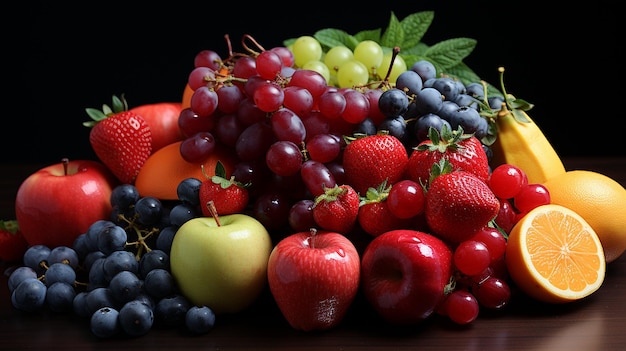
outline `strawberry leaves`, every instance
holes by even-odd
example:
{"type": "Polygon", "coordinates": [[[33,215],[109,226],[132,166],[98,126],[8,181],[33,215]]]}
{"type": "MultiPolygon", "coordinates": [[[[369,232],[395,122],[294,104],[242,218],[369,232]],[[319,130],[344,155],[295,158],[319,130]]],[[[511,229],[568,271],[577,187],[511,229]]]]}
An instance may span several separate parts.
{"type": "Polygon", "coordinates": [[[121,99],[114,95],[112,97],[112,108],[106,104],[102,104],[102,111],[94,108],[86,108],[85,110],[88,115],[92,120],[90,121],[83,122],[83,126],[91,128],[97,123],[112,115],[123,112],[128,110],[128,105],[122,93],[121,99]]]}

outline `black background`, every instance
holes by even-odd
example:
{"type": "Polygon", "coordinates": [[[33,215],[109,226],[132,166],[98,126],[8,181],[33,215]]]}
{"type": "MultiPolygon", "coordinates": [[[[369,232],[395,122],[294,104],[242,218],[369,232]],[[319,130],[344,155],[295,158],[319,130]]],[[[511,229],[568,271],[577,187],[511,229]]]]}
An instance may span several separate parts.
{"type": "Polygon", "coordinates": [[[5,21],[12,17],[15,24],[5,30],[5,60],[15,60],[14,65],[5,64],[5,84],[2,148],[3,162],[56,163],[63,157],[78,158],[95,158],[88,142],[88,129],[80,124],[88,118],[83,109],[110,103],[112,95],[124,93],[131,106],[164,101],[179,101],[196,53],[203,49],[212,49],[225,56],[227,51],[224,34],[231,36],[235,51],[241,51],[240,40],[243,34],[250,34],[266,48],[282,45],[283,40],[313,33],[322,28],[338,28],[352,34],[365,29],[386,28],[392,10],[400,20],[413,12],[431,10],[435,12],[434,21],[422,41],[430,45],[446,39],[463,37],[476,38],[478,45],[465,62],[482,78],[491,83],[498,83],[497,67],[506,67],[505,81],[509,92],[536,105],[530,114],[552,142],[560,156],[603,156],[624,155],[619,129],[623,124],[621,65],[623,56],[617,54],[624,41],[617,38],[618,7],[598,1],[587,2],[585,6],[561,8],[548,2],[541,6],[519,1],[478,2],[410,1],[378,1],[373,4],[352,2],[348,5],[320,2],[273,5],[269,2],[256,2],[256,6],[239,2],[197,2],[175,1],[168,4],[126,4],[87,2],[83,5],[64,5],[57,2],[27,3],[22,11],[4,14],[5,21]]]}

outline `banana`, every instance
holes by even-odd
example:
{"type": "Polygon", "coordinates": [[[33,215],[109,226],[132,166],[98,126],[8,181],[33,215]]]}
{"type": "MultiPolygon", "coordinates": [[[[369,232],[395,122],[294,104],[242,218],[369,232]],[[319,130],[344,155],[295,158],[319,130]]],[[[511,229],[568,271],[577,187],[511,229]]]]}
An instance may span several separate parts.
{"type": "Polygon", "coordinates": [[[498,112],[496,120],[497,137],[491,147],[493,152],[492,167],[505,163],[514,165],[519,167],[527,174],[529,183],[542,183],[555,176],[565,173],[564,164],[552,145],[541,130],[530,117],[527,113],[521,110],[509,110],[504,103],[502,109],[498,112]]]}

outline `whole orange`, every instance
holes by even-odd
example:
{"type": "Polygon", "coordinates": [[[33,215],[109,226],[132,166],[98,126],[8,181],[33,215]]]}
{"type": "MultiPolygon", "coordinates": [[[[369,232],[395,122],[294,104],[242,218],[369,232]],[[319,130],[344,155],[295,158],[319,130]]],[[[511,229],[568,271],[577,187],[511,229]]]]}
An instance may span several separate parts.
{"type": "Polygon", "coordinates": [[[179,183],[186,178],[193,177],[203,181],[208,177],[215,175],[215,166],[219,160],[225,167],[227,176],[231,175],[237,159],[233,150],[222,147],[215,150],[204,162],[196,164],[185,161],[180,154],[180,141],[168,145],[158,150],[149,157],[140,170],[135,182],[135,185],[142,196],[153,196],[162,200],[178,200],[177,189],[179,183]]]}
{"type": "Polygon", "coordinates": [[[551,178],[544,183],[550,194],[551,203],[564,206],[576,212],[585,219],[597,234],[602,244],[605,254],[607,263],[614,261],[626,250],[626,190],[620,183],[605,175],[594,171],[584,170],[571,170],[551,178]]]}

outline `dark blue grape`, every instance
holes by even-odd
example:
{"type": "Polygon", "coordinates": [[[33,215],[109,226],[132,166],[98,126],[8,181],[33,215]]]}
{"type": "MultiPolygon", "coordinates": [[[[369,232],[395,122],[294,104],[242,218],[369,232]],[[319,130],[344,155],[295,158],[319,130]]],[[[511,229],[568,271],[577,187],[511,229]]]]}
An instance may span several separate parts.
{"type": "Polygon", "coordinates": [[[24,265],[29,267],[35,270],[39,274],[43,274],[45,270],[44,265],[47,264],[47,260],[51,250],[48,246],[39,244],[28,247],[25,252],[23,258],[24,265]]]}
{"type": "Polygon", "coordinates": [[[105,277],[108,282],[114,276],[118,273],[122,271],[129,271],[138,274],[138,262],[134,254],[129,251],[122,250],[120,251],[115,251],[113,252],[105,258],[102,268],[103,268],[105,277]]]}
{"type": "Polygon", "coordinates": [[[484,98],[484,88],[482,84],[480,83],[474,82],[467,85],[466,86],[466,93],[470,96],[482,101],[484,98]]]}
{"type": "Polygon", "coordinates": [[[47,261],[49,265],[56,263],[65,263],[69,265],[74,269],[78,267],[79,261],[79,257],[77,252],[73,248],[66,246],[58,246],[53,248],[52,248],[49,254],[47,261]]]}
{"type": "Polygon", "coordinates": [[[100,233],[97,239],[97,249],[102,252],[106,255],[109,255],[115,251],[124,250],[128,238],[127,233],[124,228],[118,225],[104,227],[100,233]]]}
{"type": "Polygon", "coordinates": [[[447,121],[449,121],[452,115],[455,114],[459,107],[459,106],[456,102],[452,101],[443,101],[441,109],[436,114],[443,119],[447,121]]]}
{"type": "Polygon", "coordinates": [[[179,183],[177,187],[177,196],[180,201],[184,203],[189,204],[193,206],[198,206],[200,202],[199,197],[199,191],[202,181],[196,178],[186,178],[179,183]]]}
{"type": "Polygon", "coordinates": [[[379,98],[378,103],[379,108],[382,113],[386,116],[391,118],[399,116],[403,114],[407,111],[409,102],[407,95],[404,91],[396,88],[391,88],[391,89],[384,91],[379,98]]]}
{"type": "Polygon", "coordinates": [[[443,96],[437,89],[433,88],[425,88],[415,97],[414,102],[418,111],[422,115],[429,113],[438,113],[442,107],[443,103],[443,96]]]}
{"type": "Polygon", "coordinates": [[[93,264],[97,259],[106,257],[106,255],[100,251],[92,251],[87,254],[83,260],[83,266],[85,270],[90,271],[93,264]]]}
{"type": "Polygon", "coordinates": [[[193,306],[188,309],[185,318],[185,325],[189,331],[195,334],[203,334],[207,333],[212,330],[215,324],[216,316],[213,310],[206,306],[193,306]]]}
{"type": "Polygon", "coordinates": [[[428,79],[423,82],[423,88],[432,88],[436,79],[436,78],[433,77],[428,79]]]}
{"type": "Polygon", "coordinates": [[[464,84],[461,80],[455,79],[453,79],[456,85],[458,93],[461,94],[467,94],[467,92],[466,88],[464,84]]]}
{"type": "Polygon", "coordinates": [[[90,322],[90,329],[93,334],[98,337],[104,339],[111,338],[119,334],[122,330],[120,324],[118,317],[119,317],[119,313],[116,309],[109,307],[105,307],[100,309],[99,309],[91,315],[90,322]]]}
{"type": "Polygon", "coordinates": [[[439,91],[444,98],[444,100],[455,101],[460,92],[459,87],[454,79],[447,77],[440,77],[435,79],[433,83],[432,87],[439,91]]]}
{"type": "Polygon", "coordinates": [[[167,226],[161,229],[157,237],[155,245],[157,250],[158,249],[168,254],[170,253],[173,240],[177,230],[177,228],[173,226],[167,226]]]}
{"type": "Polygon", "coordinates": [[[184,203],[180,203],[173,206],[169,214],[171,226],[179,227],[189,220],[200,216],[202,211],[199,211],[198,207],[190,204],[184,203]]]}
{"type": "Polygon", "coordinates": [[[451,114],[449,122],[453,130],[457,130],[459,126],[463,129],[464,133],[474,133],[478,130],[481,125],[481,120],[484,120],[477,110],[466,106],[460,106],[455,113],[451,114]]]}
{"type": "Polygon", "coordinates": [[[99,287],[92,290],[87,294],[85,298],[87,307],[89,314],[92,314],[99,309],[105,307],[115,307],[119,305],[119,304],[113,297],[111,290],[107,287],[99,287]]]}
{"type": "Polygon", "coordinates": [[[139,262],[139,277],[145,278],[147,274],[151,271],[155,269],[161,269],[170,270],[170,264],[169,255],[164,251],[157,249],[155,249],[143,254],[139,262]]]}
{"type": "Polygon", "coordinates": [[[44,275],[44,282],[48,287],[53,284],[57,282],[63,282],[72,285],[74,285],[76,281],[76,272],[69,264],[61,263],[55,263],[50,265],[44,275]]]}
{"type": "Polygon", "coordinates": [[[97,220],[89,226],[85,234],[86,236],[86,240],[85,245],[89,248],[89,252],[98,250],[98,238],[101,233],[110,227],[118,225],[112,221],[108,220],[97,220]]]}
{"type": "Polygon", "coordinates": [[[418,143],[423,141],[428,140],[429,130],[431,127],[435,129],[440,133],[443,126],[445,125],[450,129],[450,124],[439,116],[435,114],[429,113],[418,118],[414,126],[413,133],[418,143]]]}
{"type": "Polygon", "coordinates": [[[181,295],[173,295],[175,296],[165,297],[159,300],[154,308],[155,322],[158,326],[172,327],[184,325],[186,314],[191,305],[187,299],[181,295]]]}
{"type": "Polygon", "coordinates": [[[108,287],[110,290],[113,298],[117,301],[123,303],[133,300],[142,292],[143,283],[136,274],[129,271],[121,271],[114,276],[111,280],[108,287]]]}
{"type": "Polygon", "coordinates": [[[112,191],[110,197],[110,203],[112,207],[117,207],[123,211],[130,208],[133,205],[140,199],[140,195],[138,189],[134,185],[130,184],[122,184],[115,187],[112,191]]]}
{"type": "Polygon", "coordinates": [[[395,136],[397,138],[403,143],[406,139],[406,135],[407,125],[405,120],[403,116],[398,116],[394,118],[387,118],[380,123],[378,127],[378,131],[387,131],[389,135],[395,136]]]}
{"type": "Polygon", "coordinates": [[[108,285],[108,280],[106,277],[104,270],[104,263],[106,260],[106,255],[101,257],[97,258],[91,263],[88,274],[88,284],[87,289],[92,290],[99,287],[104,287],[108,285]]]}
{"type": "Polygon", "coordinates": [[[149,306],[142,302],[135,300],[126,303],[119,311],[118,319],[122,330],[127,334],[131,336],[142,336],[148,333],[151,329],[154,323],[154,316],[153,311],[149,306]]]}
{"type": "Polygon", "coordinates": [[[27,278],[17,285],[11,294],[11,304],[17,309],[26,312],[35,312],[43,308],[45,304],[45,300],[47,289],[44,283],[36,278],[27,278]]]}
{"type": "Polygon", "coordinates": [[[88,307],[86,297],[87,299],[88,292],[84,291],[79,291],[75,296],[72,302],[73,310],[76,315],[80,317],[87,317],[91,315],[88,307]]]}
{"type": "Polygon", "coordinates": [[[144,291],[156,299],[159,300],[175,293],[176,289],[176,285],[175,281],[169,270],[157,268],[153,269],[147,273],[144,279],[144,291]]]}
{"type": "Polygon", "coordinates": [[[477,110],[481,109],[480,108],[479,103],[476,99],[471,96],[467,94],[459,94],[455,100],[454,101],[460,106],[465,106],[473,108],[477,110]]]}
{"type": "Polygon", "coordinates": [[[487,120],[486,119],[481,117],[479,121],[478,122],[478,126],[474,133],[476,137],[476,138],[481,139],[488,135],[489,127],[487,120]]]}
{"type": "Polygon", "coordinates": [[[377,127],[372,119],[368,117],[369,118],[366,118],[355,126],[353,133],[363,134],[368,135],[372,135],[376,134],[377,128],[377,127]]]}
{"type": "Polygon", "coordinates": [[[423,81],[420,75],[416,71],[408,70],[403,72],[397,77],[396,82],[396,88],[405,91],[408,96],[419,94],[423,87],[423,81]]]}
{"type": "Polygon", "coordinates": [[[76,237],[72,245],[72,247],[77,254],[79,258],[79,261],[84,260],[88,253],[89,253],[93,250],[89,246],[87,242],[88,241],[86,233],[82,233],[76,237]]]}
{"type": "Polygon", "coordinates": [[[488,102],[491,109],[498,110],[500,110],[504,101],[503,97],[497,96],[493,96],[488,98],[488,102]]]}
{"type": "Polygon", "coordinates": [[[51,311],[58,313],[73,312],[73,301],[75,297],[76,293],[74,286],[63,282],[56,282],[47,287],[46,300],[46,304],[51,311]]]}
{"type": "Polygon", "coordinates": [[[410,69],[415,72],[421,77],[423,82],[425,82],[430,79],[434,79],[436,76],[436,69],[434,65],[430,61],[424,60],[419,60],[412,65],[410,69]]]}
{"type": "Polygon", "coordinates": [[[150,309],[154,310],[155,306],[156,308],[156,303],[155,299],[151,296],[144,292],[142,292],[133,300],[141,302],[147,305],[150,309]]]}
{"type": "Polygon", "coordinates": [[[407,110],[402,116],[403,116],[405,120],[412,120],[420,115],[420,111],[418,109],[413,99],[409,103],[407,110]]]}
{"type": "Polygon", "coordinates": [[[12,293],[16,286],[24,280],[28,278],[38,278],[37,272],[33,268],[26,266],[20,266],[11,272],[8,279],[8,287],[10,292],[12,293]]]}
{"type": "Polygon", "coordinates": [[[157,224],[161,221],[164,208],[160,200],[155,197],[151,196],[146,196],[139,199],[136,203],[134,209],[135,212],[138,216],[138,221],[142,224],[146,226],[152,226],[157,224]]]}

